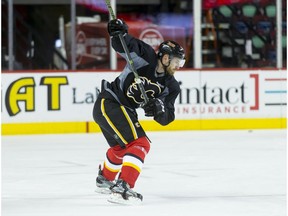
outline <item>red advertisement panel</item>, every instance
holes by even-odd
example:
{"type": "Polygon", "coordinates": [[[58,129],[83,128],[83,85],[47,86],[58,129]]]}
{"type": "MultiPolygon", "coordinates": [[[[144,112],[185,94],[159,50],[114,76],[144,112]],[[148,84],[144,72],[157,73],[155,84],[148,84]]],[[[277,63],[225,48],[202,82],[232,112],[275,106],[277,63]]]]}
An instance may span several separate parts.
{"type": "MultiPolygon", "coordinates": [[[[92,69],[109,68],[110,48],[110,38],[107,32],[107,22],[100,22],[98,23],[86,23],[80,24],[76,26],[76,51],[77,55],[76,60],[78,70],[87,68],[92,69]]],[[[154,25],[148,22],[136,21],[138,22],[127,22],[129,29],[129,33],[135,37],[140,39],[152,46],[156,51],[161,42],[165,40],[172,40],[176,41],[185,48],[185,28],[180,27],[166,26],[162,26],[154,25]]],[[[66,29],[66,48],[68,56],[68,59],[70,59],[70,53],[71,42],[69,34],[70,27],[68,26],[66,29]]],[[[118,54],[118,69],[121,69],[126,63],[124,59],[118,54]]]]}
{"type": "Polygon", "coordinates": [[[251,0],[204,0],[203,3],[203,7],[204,9],[208,9],[218,7],[223,5],[227,5],[241,3],[248,3],[253,1],[251,0]]]}

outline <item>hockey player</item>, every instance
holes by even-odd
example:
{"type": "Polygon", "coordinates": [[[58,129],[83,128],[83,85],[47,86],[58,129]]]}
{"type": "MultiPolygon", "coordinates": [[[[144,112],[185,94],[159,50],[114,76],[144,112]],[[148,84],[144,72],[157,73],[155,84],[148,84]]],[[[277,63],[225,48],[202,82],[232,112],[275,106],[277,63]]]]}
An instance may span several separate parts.
{"type": "Polygon", "coordinates": [[[149,100],[143,107],[144,98],[138,87],[133,73],[130,69],[128,64],[117,78],[112,83],[102,80],[102,88],[93,109],[93,117],[95,121],[100,127],[110,147],[107,151],[103,168],[99,167],[99,171],[96,181],[97,190],[103,193],[112,193],[107,201],[119,203],[130,204],[141,203],[142,199],[142,195],[132,190],[141,171],[146,156],[150,149],[150,142],[138,120],[136,109],[142,107],[145,112],[145,116],[153,117],[155,121],[164,126],[172,122],[175,118],[175,113],[174,103],[180,91],[180,87],[174,76],[175,71],[184,65],[185,61],[184,49],[180,45],[173,41],[165,41],[160,44],[158,52],[156,54],[152,47],[142,41],[135,38],[128,34],[128,27],[125,22],[120,19],[115,19],[108,22],[108,32],[111,38],[113,48],[121,55],[125,58],[125,53],[119,38],[119,34],[122,34],[126,43],[149,100]],[[115,179],[118,173],[118,180],[115,179]]]}

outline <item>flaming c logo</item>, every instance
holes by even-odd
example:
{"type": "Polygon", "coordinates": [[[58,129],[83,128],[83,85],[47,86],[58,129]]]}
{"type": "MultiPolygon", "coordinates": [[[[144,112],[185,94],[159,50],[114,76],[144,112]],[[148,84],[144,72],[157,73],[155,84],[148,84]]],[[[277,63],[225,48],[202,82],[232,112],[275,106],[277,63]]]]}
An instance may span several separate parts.
{"type": "MultiPolygon", "coordinates": [[[[148,98],[153,98],[162,92],[160,86],[155,83],[152,82],[145,77],[140,77],[141,80],[148,98]]],[[[135,80],[129,87],[127,90],[127,93],[126,93],[129,98],[133,99],[134,102],[140,105],[144,100],[144,98],[140,91],[136,82],[135,80]]]]}

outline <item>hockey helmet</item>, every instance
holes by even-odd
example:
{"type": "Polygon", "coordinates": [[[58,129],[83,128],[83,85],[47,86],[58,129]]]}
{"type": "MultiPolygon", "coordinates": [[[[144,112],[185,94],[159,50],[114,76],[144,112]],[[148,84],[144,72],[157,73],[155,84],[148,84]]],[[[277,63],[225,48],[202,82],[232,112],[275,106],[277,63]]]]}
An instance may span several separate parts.
{"type": "Polygon", "coordinates": [[[182,47],[177,43],[176,42],[171,40],[168,40],[163,42],[159,45],[158,52],[158,58],[160,59],[166,54],[168,54],[170,59],[171,59],[174,57],[180,58],[182,60],[181,63],[180,67],[183,67],[185,62],[185,53],[183,47],[182,47]]]}

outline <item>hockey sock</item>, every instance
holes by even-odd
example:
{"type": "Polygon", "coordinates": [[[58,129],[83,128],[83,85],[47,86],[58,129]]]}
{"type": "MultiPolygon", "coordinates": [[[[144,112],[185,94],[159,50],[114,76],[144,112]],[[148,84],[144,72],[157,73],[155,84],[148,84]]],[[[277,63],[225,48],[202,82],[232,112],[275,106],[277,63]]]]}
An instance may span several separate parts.
{"type": "Polygon", "coordinates": [[[121,169],[122,165],[123,154],[125,153],[124,150],[126,149],[123,149],[119,146],[114,146],[116,147],[112,147],[107,150],[106,157],[104,163],[104,167],[102,171],[102,174],[107,180],[112,181],[113,181],[118,173],[121,169]]]}
{"type": "Polygon", "coordinates": [[[146,137],[142,137],[135,140],[127,145],[127,149],[123,158],[123,163],[121,171],[120,178],[127,182],[131,188],[133,188],[138,177],[141,171],[144,161],[145,157],[148,153],[150,149],[150,144],[146,137]]]}

